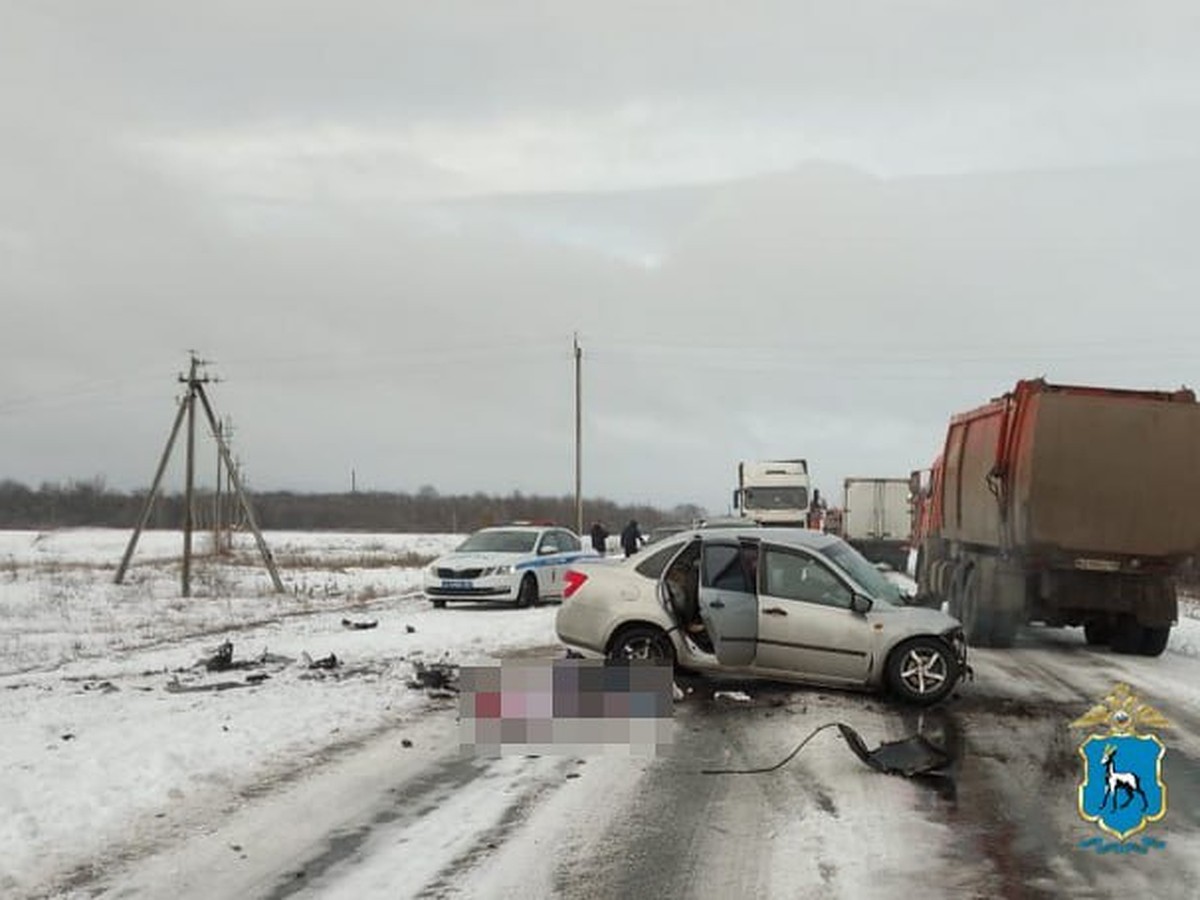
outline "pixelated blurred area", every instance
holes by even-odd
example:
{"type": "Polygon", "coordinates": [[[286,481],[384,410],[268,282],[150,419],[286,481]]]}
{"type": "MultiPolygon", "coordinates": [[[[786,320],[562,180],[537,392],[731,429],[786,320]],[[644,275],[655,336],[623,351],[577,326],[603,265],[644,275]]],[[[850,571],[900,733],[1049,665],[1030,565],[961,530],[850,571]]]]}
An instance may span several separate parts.
{"type": "Polygon", "coordinates": [[[561,659],[550,661],[508,661],[492,666],[462,667],[459,679],[460,742],[463,750],[481,756],[513,755],[534,753],[571,755],[626,754],[640,756],[654,755],[673,742],[674,683],[672,667],[645,661],[610,661],[561,659]]]}

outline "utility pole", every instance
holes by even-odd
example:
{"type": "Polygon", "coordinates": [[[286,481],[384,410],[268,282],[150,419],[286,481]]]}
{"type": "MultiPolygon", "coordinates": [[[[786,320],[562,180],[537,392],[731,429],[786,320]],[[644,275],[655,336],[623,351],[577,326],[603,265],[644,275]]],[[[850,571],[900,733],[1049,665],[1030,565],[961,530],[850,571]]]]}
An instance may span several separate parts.
{"type": "Polygon", "coordinates": [[[188,446],[186,464],[186,486],[184,502],[184,553],[182,571],[182,596],[190,597],[190,577],[194,504],[195,403],[199,399],[218,449],[219,459],[223,460],[230,488],[225,492],[232,497],[236,495],[242,514],[253,531],[259,549],[276,591],[282,593],[284,588],[273,559],[260,530],[238,473],[238,468],[228,448],[225,437],[232,427],[221,428],[204,389],[204,384],[214,380],[208,376],[198,376],[197,369],[205,363],[192,352],[188,376],[179,376],[179,381],[187,384],[187,391],[180,404],[138,523],[127,547],[114,579],[118,585],[122,582],[138,540],[148,520],[176,439],[185,417],[188,421],[188,446]]]}
{"type": "MultiPolygon", "coordinates": [[[[221,505],[222,493],[222,480],[223,476],[222,469],[223,461],[218,448],[216,464],[216,476],[214,498],[213,523],[213,556],[220,556],[223,551],[222,542],[222,509],[221,505]]],[[[222,433],[222,425],[218,423],[216,437],[219,441],[222,433]]]]}
{"type": "Polygon", "coordinates": [[[573,339],[575,378],[575,516],[576,534],[583,535],[583,517],[581,481],[582,442],[581,393],[581,371],[582,349],[579,344],[577,331],[573,339]]]}
{"type": "Polygon", "coordinates": [[[194,494],[195,464],[195,400],[201,384],[210,380],[206,374],[203,378],[198,377],[197,370],[202,361],[192,352],[190,356],[189,372],[187,377],[180,376],[179,381],[187,383],[187,445],[185,467],[184,540],[181,581],[182,597],[190,597],[190,585],[193,533],[195,521],[194,494]]]}

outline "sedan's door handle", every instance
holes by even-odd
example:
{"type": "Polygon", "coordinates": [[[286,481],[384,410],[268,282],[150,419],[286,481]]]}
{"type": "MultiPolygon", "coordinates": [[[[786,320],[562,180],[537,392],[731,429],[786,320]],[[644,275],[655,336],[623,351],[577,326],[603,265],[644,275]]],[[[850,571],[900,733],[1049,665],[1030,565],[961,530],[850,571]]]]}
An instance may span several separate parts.
{"type": "Polygon", "coordinates": [[[708,604],[709,608],[716,609],[721,609],[725,607],[724,601],[719,600],[715,600],[708,604]]]}
{"type": "Polygon", "coordinates": [[[786,616],[788,615],[787,611],[778,607],[763,608],[763,613],[767,615],[786,616]]]}

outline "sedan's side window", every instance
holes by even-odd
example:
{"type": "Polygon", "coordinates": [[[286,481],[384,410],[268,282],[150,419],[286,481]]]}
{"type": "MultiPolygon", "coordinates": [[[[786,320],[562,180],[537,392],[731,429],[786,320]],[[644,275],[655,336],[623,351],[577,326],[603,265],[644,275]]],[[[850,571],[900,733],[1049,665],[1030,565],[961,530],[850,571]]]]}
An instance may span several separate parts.
{"type": "Polygon", "coordinates": [[[850,608],[852,593],[829,569],[813,558],[803,554],[787,552],[776,549],[767,549],[765,564],[765,592],[770,596],[845,608],[850,608]]]}
{"type": "Polygon", "coordinates": [[[736,544],[707,544],[704,549],[703,576],[703,583],[705,587],[752,594],[756,593],[756,578],[758,546],[750,543],[736,544]]]}
{"type": "Polygon", "coordinates": [[[581,543],[578,537],[571,533],[566,531],[559,531],[557,533],[560,550],[564,551],[577,551],[581,549],[581,543]]]}

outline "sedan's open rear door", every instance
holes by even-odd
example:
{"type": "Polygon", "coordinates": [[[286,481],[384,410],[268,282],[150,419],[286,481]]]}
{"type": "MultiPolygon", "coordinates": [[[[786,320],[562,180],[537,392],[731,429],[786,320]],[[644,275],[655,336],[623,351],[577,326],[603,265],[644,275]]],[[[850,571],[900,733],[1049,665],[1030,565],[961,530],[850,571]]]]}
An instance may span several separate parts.
{"type": "Polygon", "coordinates": [[[699,612],[713,644],[717,658],[723,665],[742,666],[751,664],[756,656],[758,621],[758,601],[756,592],[758,548],[758,541],[721,539],[705,542],[702,553],[701,580],[699,591],[699,612]]]}

